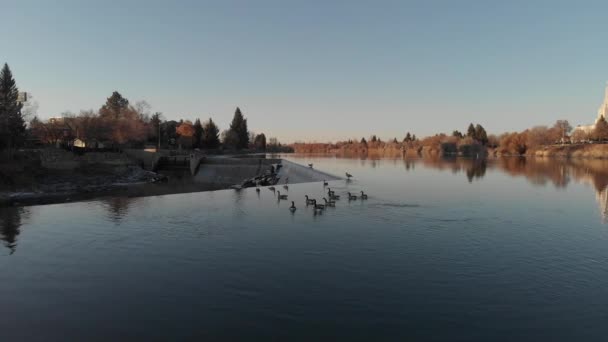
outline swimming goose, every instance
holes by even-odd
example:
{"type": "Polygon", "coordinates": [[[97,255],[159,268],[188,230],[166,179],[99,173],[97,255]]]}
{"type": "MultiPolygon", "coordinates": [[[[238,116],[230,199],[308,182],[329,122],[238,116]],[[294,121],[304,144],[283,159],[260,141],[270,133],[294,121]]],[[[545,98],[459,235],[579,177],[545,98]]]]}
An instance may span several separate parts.
{"type": "Polygon", "coordinates": [[[324,196],[323,200],[325,201],[325,206],[332,207],[336,206],[335,205],[335,201],[330,200],[329,202],[324,196]]]}
{"type": "Polygon", "coordinates": [[[285,199],[288,199],[288,196],[286,195],[281,195],[280,191],[277,191],[278,197],[279,200],[283,199],[287,200],[285,199]]]}
{"type": "Polygon", "coordinates": [[[325,180],[323,180],[323,186],[328,186],[328,182],[325,180]]]}
{"type": "Polygon", "coordinates": [[[361,199],[368,199],[368,195],[366,194],[362,191],[360,193],[362,194],[360,195],[361,199]]]}
{"type": "Polygon", "coordinates": [[[292,212],[295,212],[297,208],[296,209],[295,204],[293,200],[292,203],[292,204],[290,208],[288,209],[292,212]]]}
{"type": "Polygon", "coordinates": [[[335,195],[335,192],[331,190],[332,189],[328,187],[327,190],[328,188],[328,195],[330,196],[335,195]]]}
{"type": "Polygon", "coordinates": [[[352,194],[349,192],[348,193],[348,199],[351,200],[356,200],[357,198],[357,196],[352,194]]]}
{"type": "Polygon", "coordinates": [[[348,180],[349,179],[353,177],[350,173],[346,172],[345,174],[348,180]]]}
{"type": "Polygon", "coordinates": [[[319,204],[317,204],[316,200],[313,200],[314,205],[314,209],[317,210],[323,210],[325,209],[325,205],[319,204]]]}
{"type": "Polygon", "coordinates": [[[312,199],[311,198],[310,200],[308,195],[305,195],[306,200],[306,204],[308,205],[310,204],[314,204],[314,201],[316,200],[312,199]]]}

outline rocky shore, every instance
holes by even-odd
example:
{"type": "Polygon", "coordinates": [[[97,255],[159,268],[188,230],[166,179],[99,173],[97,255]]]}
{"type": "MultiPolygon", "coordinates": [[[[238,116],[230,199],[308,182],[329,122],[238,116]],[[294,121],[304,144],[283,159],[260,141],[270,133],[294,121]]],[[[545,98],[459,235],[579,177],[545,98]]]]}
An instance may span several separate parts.
{"type": "Polygon", "coordinates": [[[144,170],[135,165],[119,166],[96,165],[92,164],[85,168],[78,168],[70,172],[42,168],[20,167],[13,165],[12,172],[5,167],[0,170],[0,177],[3,181],[0,185],[0,206],[41,204],[62,202],[87,198],[127,191],[130,187],[146,185],[164,179],[160,174],[144,170]]]}

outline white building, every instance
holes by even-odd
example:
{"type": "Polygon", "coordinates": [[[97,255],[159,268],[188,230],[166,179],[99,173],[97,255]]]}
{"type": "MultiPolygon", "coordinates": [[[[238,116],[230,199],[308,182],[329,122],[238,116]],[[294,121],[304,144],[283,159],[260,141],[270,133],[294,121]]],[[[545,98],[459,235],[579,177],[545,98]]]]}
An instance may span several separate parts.
{"type": "Polygon", "coordinates": [[[608,119],[608,82],[607,82],[604,99],[598,110],[597,118],[596,119],[593,125],[580,125],[575,128],[575,132],[577,130],[581,130],[586,133],[592,133],[594,130],[597,123],[600,118],[608,119]]]}

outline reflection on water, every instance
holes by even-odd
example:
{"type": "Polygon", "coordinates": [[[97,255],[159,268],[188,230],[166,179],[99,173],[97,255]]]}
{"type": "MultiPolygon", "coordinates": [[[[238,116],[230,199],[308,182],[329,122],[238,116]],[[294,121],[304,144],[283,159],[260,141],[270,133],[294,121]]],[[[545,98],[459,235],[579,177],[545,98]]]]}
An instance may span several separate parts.
{"type": "Polygon", "coordinates": [[[9,249],[11,255],[15,252],[17,245],[17,238],[20,233],[21,226],[28,215],[28,209],[23,207],[7,207],[5,208],[0,208],[0,240],[2,240],[5,247],[9,249]]]}
{"type": "Polygon", "coordinates": [[[557,188],[566,188],[571,180],[593,186],[596,191],[596,196],[603,222],[608,224],[608,161],[593,159],[574,159],[568,160],[545,158],[505,157],[493,159],[474,159],[437,157],[410,160],[404,159],[405,169],[409,171],[414,169],[414,165],[418,162],[429,168],[452,171],[454,173],[464,172],[469,182],[484,177],[488,168],[503,172],[513,177],[525,177],[532,185],[543,186],[551,184],[557,188]]]}
{"type": "Polygon", "coordinates": [[[107,208],[108,217],[116,224],[120,223],[121,219],[127,216],[131,205],[143,199],[140,197],[109,197],[101,200],[107,208]]]}

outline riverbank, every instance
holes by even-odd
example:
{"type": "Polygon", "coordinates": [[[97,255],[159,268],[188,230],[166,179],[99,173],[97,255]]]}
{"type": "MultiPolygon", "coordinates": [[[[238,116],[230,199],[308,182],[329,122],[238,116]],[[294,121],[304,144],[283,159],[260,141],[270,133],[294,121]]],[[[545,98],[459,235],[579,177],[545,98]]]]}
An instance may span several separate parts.
{"type": "Polygon", "coordinates": [[[159,180],[163,177],[156,173],[144,170],[136,165],[111,165],[96,163],[78,167],[68,171],[46,168],[31,162],[15,161],[8,164],[0,164],[0,206],[42,204],[61,202],[90,198],[122,192],[129,191],[131,187],[136,186],[141,188],[145,185],[159,180]]]}
{"type": "Polygon", "coordinates": [[[541,157],[579,158],[594,159],[608,159],[608,144],[567,144],[565,145],[556,145],[544,146],[529,149],[525,154],[526,156],[541,157]]]}
{"type": "MultiPolygon", "coordinates": [[[[56,149],[21,152],[15,159],[9,162],[0,163],[0,206],[16,206],[71,202],[110,196],[129,197],[139,197],[227,189],[236,186],[238,188],[252,186],[262,177],[271,178],[271,185],[279,181],[293,183],[340,179],[321,171],[277,158],[268,158],[264,155],[215,156],[197,155],[197,167],[193,170],[190,160],[194,155],[182,156],[178,163],[161,163],[158,170],[152,171],[142,168],[154,153],[142,154],[141,158],[133,157],[133,154],[104,152],[104,153],[89,152],[83,155],[74,154],[56,149]]],[[[269,185],[262,181],[261,185],[269,185]]]]}
{"type": "Polygon", "coordinates": [[[538,157],[574,158],[597,159],[608,159],[608,144],[571,144],[549,145],[530,147],[525,146],[520,149],[510,149],[498,147],[488,147],[478,144],[460,144],[449,142],[433,141],[426,145],[419,143],[373,143],[363,144],[359,143],[331,144],[294,144],[293,147],[296,153],[305,154],[325,154],[346,157],[391,158],[418,158],[444,156],[473,157],[494,157],[505,156],[538,157]]]}

